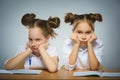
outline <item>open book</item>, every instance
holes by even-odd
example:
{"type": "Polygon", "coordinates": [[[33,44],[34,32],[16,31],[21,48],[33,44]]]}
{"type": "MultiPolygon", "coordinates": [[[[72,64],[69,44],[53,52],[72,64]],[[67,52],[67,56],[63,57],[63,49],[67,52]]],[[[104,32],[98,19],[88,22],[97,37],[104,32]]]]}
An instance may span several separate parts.
{"type": "Polygon", "coordinates": [[[30,70],[24,69],[12,70],[2,70],[4,69],[0,70],[0,74],[40,74],[41,70],[30,70]]]}
{"type": "Polygon", "coordinates": [[[120,77],[120,72],[106,72],[100,71],[102,72],[94,71],[86,71],[82,72],[75,72],[74,71],[73,76],[93,76],[106,77],[120,77]]]}

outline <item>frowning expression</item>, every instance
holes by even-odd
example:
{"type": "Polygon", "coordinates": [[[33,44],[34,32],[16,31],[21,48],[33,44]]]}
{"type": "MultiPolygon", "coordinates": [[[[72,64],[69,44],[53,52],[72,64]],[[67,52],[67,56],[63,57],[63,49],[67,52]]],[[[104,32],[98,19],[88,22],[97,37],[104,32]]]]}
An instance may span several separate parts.
{"type": "Polygon", "coordinates": [[[29,40],[29,45],[33,52],[38,53],[38,47],[42,44],[46,43],[48,39],[44,36],[41,29],[37,27],[33,27],[35,28],[30,28],[29,31],[28,35],[29,37],[28,36],[29,40]]]}
{"type": "Polygon", "coordinates": [[[86,22],[80,22],[77,26],[75,30],[74,29],[74,33],[76,33],[78,37],[78,38],[82,43],[86,43],[90,38],[92,33],[93,33],[93,31],[90,25],[86,22]]]}

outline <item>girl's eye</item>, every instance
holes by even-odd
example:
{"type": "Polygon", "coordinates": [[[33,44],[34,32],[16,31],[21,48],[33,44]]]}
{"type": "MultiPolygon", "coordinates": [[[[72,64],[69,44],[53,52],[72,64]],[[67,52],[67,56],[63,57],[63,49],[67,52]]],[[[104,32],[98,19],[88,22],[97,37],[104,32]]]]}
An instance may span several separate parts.
{"type": "Polygon", "coordinates": [[[33,40],[29,38],[29,41],[31,41],[33,40]]]}
{"type": "Polygon", "coordinates": [[[86,34],[91,34],[91,31],[87,31],[89,32],[86,32],[86,34]]]}
{"type": "Polygon", "coordinates": [[[36,41],[40,41],[42,39],[36,39],[36,41]]]}
{"type": "Polygon", "coordinates": [[[77,33],[81,34],[82,32],[81,31],[77,31],[77,33]]]}

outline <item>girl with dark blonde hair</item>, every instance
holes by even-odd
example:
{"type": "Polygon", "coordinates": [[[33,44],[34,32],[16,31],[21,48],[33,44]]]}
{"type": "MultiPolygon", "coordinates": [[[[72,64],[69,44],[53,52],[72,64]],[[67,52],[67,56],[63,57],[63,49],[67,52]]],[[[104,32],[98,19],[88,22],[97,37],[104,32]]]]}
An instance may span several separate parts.
{"type": "Polygon", "coordinates": [[[17,65],[24,61],[24,68],[27,69],[46,69],[50,72],[56,72],[58,67],[58,57],[57,53],[56,48],[49,44],[49,40],[52,38],[55,38],[56,34],[54,31],[54,29],[58,28],[60,25],[60,19],[57,17],[51,18],[53,17],[49,17],[48,20],[38,19],[37,19],[35,14],[31,13],[33,14],[26,13],[28,14],[26,14],[22,17],[21,22],[24,26],[28,28],[28,39],[29,39],[27,43],[28,44],[23,47],[18,49],[17,54],[18,55],[12,58],[7,61],[6,60],[5,67],[5,68],[11,70],[11,69],[15,69],[17,65]]]}
{"type": "Polygon", "coordinates": [[[73,25],[73,31],[71,35],[70,39],[65,40],[64,44],[63,45],[64,61],[65,61],[64,65],[66,70],[81,69],[93,70],[97,70],[101,64],[102,63],[102,59],[103,51],[102,53],[103,46],[103,42],[99,39],[97,37],[95,33],[94,32],[94,23],[97,21],[101,22],[102,21],[102,17],[101,14],[97,13],[93,14],[94,13],[87,14],[83,14],[79,15],[71,13],[67,13],[65,17],[65,23],[71,23],[69,24],[73,25]]]}

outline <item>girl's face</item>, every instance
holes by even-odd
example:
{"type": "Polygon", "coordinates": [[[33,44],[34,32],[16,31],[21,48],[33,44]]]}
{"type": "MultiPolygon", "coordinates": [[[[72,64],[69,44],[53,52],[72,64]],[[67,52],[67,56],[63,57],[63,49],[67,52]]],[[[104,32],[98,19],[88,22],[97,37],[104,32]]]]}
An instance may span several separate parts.
{"type": "Polygon", "coordinates": [[[90,38],[93,32],[93,31],[90,25],[86,22],[80,22],[77,26],[75,30],[72,32],[76,33],[76,34],[78,38],[82,44],[86,44],[87,42],[90,38]]]}
{"type": "Polygon", "coordinates": [[[37,27],[33,27],[35,28],[30,28],[29,31],[29,35],[28,33],[29,39],[29,46],[32,50],[34,53],[39,53],[38,50],[39,46],[42,44],[46,43],[48,40],[49,39],[45,37],[42,33],[41,29],[37,27]]]}

